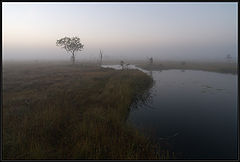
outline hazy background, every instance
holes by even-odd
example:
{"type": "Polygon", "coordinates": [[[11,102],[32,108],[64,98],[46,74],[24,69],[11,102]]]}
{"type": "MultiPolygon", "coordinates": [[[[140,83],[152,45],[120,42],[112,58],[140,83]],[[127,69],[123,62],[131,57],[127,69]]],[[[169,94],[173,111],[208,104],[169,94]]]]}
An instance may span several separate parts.
{"type": "Polygon", "coordinates": [[[238,28],[237,15],[237,3],[61,3],[3,3],[3,29],[3,60],[69,60],[70,58],[66,51],[56,46],[56,40],[65,36],[79,36],[84,45],[84,50],[77,54],[76,60],[85,59],[96,59],[99,55],[99,49],[102,49],[105,59],[109,58],[122,59],[146,59],[147,56],[162,60],[168,59],[177,60],[211,60],[222,61],[228,53],[237,60],[237,32],[238,28]]]}

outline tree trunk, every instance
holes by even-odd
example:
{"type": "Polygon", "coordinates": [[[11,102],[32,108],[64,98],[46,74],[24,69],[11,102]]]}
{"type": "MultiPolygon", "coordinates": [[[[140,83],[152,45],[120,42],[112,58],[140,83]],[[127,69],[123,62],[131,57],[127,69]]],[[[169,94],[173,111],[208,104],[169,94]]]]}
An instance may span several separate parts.
{"type": "Polygon", "coordinates": [[[75,62],[75,56],[73,52],[72,57],[72,63],[74,66],[75,62]]]}

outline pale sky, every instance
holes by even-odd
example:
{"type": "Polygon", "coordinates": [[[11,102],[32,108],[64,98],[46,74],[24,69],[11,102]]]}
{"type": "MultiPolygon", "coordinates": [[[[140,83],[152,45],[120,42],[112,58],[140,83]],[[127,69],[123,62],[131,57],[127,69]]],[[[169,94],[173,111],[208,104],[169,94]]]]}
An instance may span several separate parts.
{"type": "Polygon", "coordinates": [[[205,59],[209,60],[213,59],[222,60],[228,53],[237,58],[237,34],[238,30],[237,3],[169,3],[102,3],[24,3],[3,3],[3,26],[3,60],[9,60],[13,59],[17,60],[58,59],[66,60],[70,57],[64,50],[56,46],[56,40],[66,36],[70,37],[75,36],[79,36],[84,46],[83,51],[77,53],[77,59],[86,58],[90,59],[99,56],[99,49],[102,49],[103,55],[109,58],[118,58],[125,59],[153,57],[159,59],[205,59]]]}

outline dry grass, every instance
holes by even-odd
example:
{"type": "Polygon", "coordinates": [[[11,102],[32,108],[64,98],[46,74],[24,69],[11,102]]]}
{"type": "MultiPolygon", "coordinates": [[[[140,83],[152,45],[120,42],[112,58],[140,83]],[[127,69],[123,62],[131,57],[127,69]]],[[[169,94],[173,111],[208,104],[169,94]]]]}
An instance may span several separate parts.
{"type": "Polygon", "coordinates": [[[110,69],[103,69],[93,66],[86,66],[77,65],[73,66],[65,64],[16,64],[5,64],[3,68],[3,159],[166,159],[171,158],[168,152],[160,148],[133,128],[126,124],[125,120],[129,112],[130,105],[137,97],[150,87],[152,83],[152,79],[144,73],[137,70],[131,70],[117,71],[110,69]]]}

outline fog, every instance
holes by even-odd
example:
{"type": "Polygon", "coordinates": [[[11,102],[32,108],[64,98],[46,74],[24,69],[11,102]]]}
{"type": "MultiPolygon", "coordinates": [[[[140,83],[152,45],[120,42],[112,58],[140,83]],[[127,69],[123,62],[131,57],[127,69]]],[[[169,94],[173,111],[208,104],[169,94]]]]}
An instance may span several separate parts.
{"type": "Polygon", "coordinates": [[[69,60],[70,56],[65,50],[56,46],[56,40],[66,36],[70,37],[75,36],[80,37],[81,41],[84,45],[83,51],[77,53],[76,60],[97,60],[100,48],[103,51],[104,59],[146,59],[146,57],[152,57],[158,60],[199,60],[224,61],[227,54],[230,54],[234,60],[237,60],[237,3],[3,3],[3,61],[16,60],[69,60]]]}

